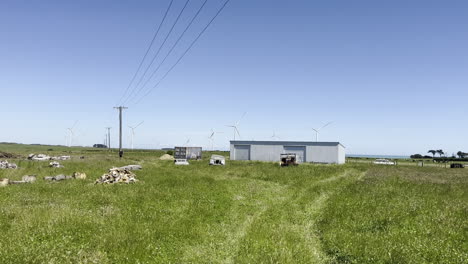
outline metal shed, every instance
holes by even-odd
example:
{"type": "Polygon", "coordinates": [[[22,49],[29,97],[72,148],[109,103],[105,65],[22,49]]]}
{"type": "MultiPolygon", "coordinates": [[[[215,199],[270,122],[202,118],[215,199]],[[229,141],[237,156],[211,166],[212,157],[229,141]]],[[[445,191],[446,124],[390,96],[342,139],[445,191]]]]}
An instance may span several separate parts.
{"type": "Polygon", "coordinates": [[[250,141],[234,140],[230,142],[230,160],[247,160],[264,161],[279,162],[280,158],[280,154],[290,153],[294,153],[297,155],[298,163],[309,162],[314,163],[341,164],[345,164],[345,148],[340,142],[318,142],[296,141],[250,141]]]}

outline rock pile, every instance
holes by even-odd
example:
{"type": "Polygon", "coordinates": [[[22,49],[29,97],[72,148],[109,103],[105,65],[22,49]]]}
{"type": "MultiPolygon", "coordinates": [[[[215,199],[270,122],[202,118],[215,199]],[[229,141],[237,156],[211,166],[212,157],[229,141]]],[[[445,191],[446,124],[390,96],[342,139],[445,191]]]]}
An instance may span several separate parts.
{"type": "Polygon", "coordinates": [[[10,163],[6,160],[2,161],[0,161],[0,169],[16,169],[19,167],[14,163],[10,163]]]}
{"type": "Polygon", "coordinates": [[[72,158],[69,156],[55,156],[51,157],[45,154],[29,154],[28,156],[28,160],[42,161],[55,160],[68,160],[72,158]]]}
{"type": "Polygon", "coordinates": [[[165,154],[163,155],[158,159],[163,160],[174,160],[174,157],[173,156],[168,154],[165,154]]]}
{"type": "Polygon", "coordinates": [[[137,181],[136,176],[134,173],[129,170],[125,169],[117,168],[111,168],[108,173],[101,176],[101,177],[96,180],[95,184],[106,184],[123,183],[127,183],[127,184],[136,182],[137,181]]]}
{"type": "Polygon", "coordinates": [[[29,154],[28,156],[28,160],[32,160],[41,161],[50,160],[50,156],[43,154],[29,154]]]}

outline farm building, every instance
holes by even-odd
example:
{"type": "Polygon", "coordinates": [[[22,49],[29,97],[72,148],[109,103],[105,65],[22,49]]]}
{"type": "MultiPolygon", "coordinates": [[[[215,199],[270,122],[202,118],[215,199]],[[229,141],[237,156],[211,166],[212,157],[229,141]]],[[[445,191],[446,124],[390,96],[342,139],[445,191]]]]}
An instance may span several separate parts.
{"type": "Polygon", "coordinates": [[[291,153],[295,153],[299,163],[305,162],[318,163],[326,163],[345,164],[345,147],[338,142],[310,142],[288,141],[250,141],[234,140],[230,142],[230,160],[243,160],[266,161],[279,162],[280,158],[280,154],[291,153]]]}

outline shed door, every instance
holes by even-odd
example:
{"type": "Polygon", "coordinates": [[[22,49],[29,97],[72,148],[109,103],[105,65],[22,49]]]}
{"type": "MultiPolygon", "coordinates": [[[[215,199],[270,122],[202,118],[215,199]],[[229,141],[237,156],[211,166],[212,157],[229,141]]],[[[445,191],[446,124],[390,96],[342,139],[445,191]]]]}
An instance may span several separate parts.
{"type": "Polygon", "coordinates": [[[234,148],[235,160],[250,160],[250,146],[248,145],[235,145],[234,148]]]}
{"type": "Polygon", "coordinates": [[[305,146],[284,146],[284,153],[292,153],[296,154],[298,163],[302,163],[306,161],[306,155],[305,157],[306,150],[305,146]]]}

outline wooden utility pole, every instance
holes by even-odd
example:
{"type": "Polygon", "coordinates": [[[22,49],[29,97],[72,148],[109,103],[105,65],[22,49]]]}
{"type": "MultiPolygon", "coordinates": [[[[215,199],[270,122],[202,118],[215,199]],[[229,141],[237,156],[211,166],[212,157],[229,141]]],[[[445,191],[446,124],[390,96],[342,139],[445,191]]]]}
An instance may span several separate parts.
{"type": "Polygon", "coordinates": [[[114,108],[119,110],[119,153],[120,159],[123,155],[122,144],[122,110],[127,109],[128,109],[128,107],[120,106],[118,107],[114,107],[114,108]]]}

